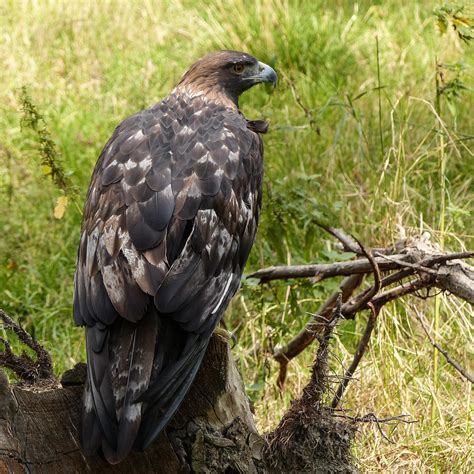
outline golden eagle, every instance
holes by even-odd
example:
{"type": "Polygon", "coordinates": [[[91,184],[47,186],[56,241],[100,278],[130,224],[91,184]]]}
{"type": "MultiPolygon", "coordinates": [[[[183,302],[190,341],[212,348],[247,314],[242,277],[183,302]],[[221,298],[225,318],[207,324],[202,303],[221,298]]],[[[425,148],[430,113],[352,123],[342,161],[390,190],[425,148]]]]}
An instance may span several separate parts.
{"type": "Polygon", "coordinates": [[[213,331],[238,287],[255,235],[261,206],[263,165],[263,146],[260,134],[267,131],[266,122],[246,120],[238,106],[239,95],[256,84],[265,82],[277,83],[275,70],[246,53],[232,51],[220,51],[208,55],[192,65],[172,92],[159,103],[124,120],[115,130],[98,159],[87,194],[75,278],[74,317],[76,324],[86,327],[87,379],[84,393],[81,438],[84,451],[90,455],[101,448],[109,463],[118,463],[133,449],[144,450],[168,423],[185,396],[196,374],[213,331]]]}

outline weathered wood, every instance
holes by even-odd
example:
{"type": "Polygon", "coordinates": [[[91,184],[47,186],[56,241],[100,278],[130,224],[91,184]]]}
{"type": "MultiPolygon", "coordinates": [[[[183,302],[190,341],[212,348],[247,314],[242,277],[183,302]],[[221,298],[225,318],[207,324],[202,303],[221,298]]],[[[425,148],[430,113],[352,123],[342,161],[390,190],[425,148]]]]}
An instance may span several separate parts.
{"type": "Polygon", "coordinates": [[[240,376],[226,341],[218,335],[214,335],[196,379],[185,401],[164,433],[144,452],[131,454],[118,465],[111,466],[99,455],[85,457],[82,453],[78,441],[81,400],[85,375],[85,364],[79,364],[73,369],[65,373],[61,381],[62,388],[38,389],[36,384],[28,389],[10,385],[4,373],[0,369],[0,473],[108,473],[161,473],[165,474],[208,473],[243,473],[248,474],[314,472],[333,472],[336,465],[338,472],[358,472],[353,465],[350,448],[354,430],[346,421],[339,422],[330,411],[312,403],[305,407],[304,398],[294,404],[282,422],[304,418],[302,426],[293,425],[299,448],[291,449],[288,443],[288,425],[285,436],[281,436],[281,428],[262,437],[256,430],[249,402],[240,376]]]}
{"type": "Polygon", "coordinates": [[[111,466],[98,455],[87,458],[81,452],[78,441],[78,430],[85,369],[84,364],[80,364],[63,376],[61,389],[41,391],[10,386],[3,372],[0,381],[0,473],[80,473],[84,472],[147,473],[228,472],[256,473],[264,471],[261,455],[264,442],[256,430],[241,378],[233,361],[226,342],[219,336],[214,336],[196,380],[188,396],[169,427],[145,453],[133,453],[117,466],[111,466]]]}

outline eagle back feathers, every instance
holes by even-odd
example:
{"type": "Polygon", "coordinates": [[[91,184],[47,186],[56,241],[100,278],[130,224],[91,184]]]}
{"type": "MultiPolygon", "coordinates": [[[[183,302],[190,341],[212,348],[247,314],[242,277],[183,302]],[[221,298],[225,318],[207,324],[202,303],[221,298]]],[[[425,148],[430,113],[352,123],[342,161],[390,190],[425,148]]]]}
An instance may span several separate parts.
{"type": "Polygon", "coordinates": [[[261,183],[263,171],[263,149],[260,134],[267,130],[263,121],[247,122],[238,110],[207,100],[205,96],[191,96],[175,92],[153,107],[138,113],[122,122],[104,148],[95,168],[86,201],[75,279],[74,317],[77,324],[87,326],[88,379],[85,392],[82,437],[85,450],[92,453],[101,446],[109,462],[119,462],[133,446],[137,449],[146,447],[166,424],[184,397],[198,369],[213,330],[238,286],[256,231],[261,202],[261,183]]]}

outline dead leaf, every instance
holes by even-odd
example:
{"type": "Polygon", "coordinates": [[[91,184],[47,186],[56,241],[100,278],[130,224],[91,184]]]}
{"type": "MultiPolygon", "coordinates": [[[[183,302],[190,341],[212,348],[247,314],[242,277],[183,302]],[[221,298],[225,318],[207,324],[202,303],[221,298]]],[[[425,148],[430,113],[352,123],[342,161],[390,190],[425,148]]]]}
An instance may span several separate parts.
{"type": "Polygon", "coordinates": [[[57,198],[56,205],[54,209],[54,217],[57,219],[61,219],[64,215],[66,208],[68,204],[68,197],[66,196],[61,196],[57,198]]]}

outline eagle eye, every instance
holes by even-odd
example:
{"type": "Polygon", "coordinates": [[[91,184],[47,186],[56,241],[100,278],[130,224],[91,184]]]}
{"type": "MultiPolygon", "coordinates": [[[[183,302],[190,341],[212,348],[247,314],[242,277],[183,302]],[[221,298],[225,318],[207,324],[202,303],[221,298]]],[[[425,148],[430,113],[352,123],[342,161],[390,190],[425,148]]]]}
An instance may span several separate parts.
{"type": "Polygon", "coordinates": [[[232,65],[232,70],[237,74],[242,74],[245,68],[245,66],[243,64],[239,63],[232,65]]]}

